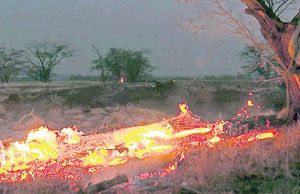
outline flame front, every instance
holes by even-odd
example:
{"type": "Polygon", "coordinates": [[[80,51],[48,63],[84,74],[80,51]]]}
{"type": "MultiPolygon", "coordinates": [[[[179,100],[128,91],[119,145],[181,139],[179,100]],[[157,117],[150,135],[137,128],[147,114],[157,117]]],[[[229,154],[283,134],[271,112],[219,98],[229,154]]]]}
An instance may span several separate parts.
{"type": "MultiPolygon", "coordinates": [[[[18,141],[5,146],[1,145],[0,160],[1,164],[0,171],[0,180],[5,181],[20,181],[33,179],[48,173],[48,177],[70,179],[79,178],[65,169],[74,167],[81,168],[84,174],[98,172],[99,168],[123,164],[133,158],[143,159],[157,155],[162,155],[170,153],[177,150],[182,151],[182,147],[204,145],[208,147],[213,147],[221,141],[227,141],[232,145],[238,147],[243,147],[254,141],[272,138],[279,134],[275,129],[271,129],[264,131],[255,131],[233,137],[229,139],[224,138],[224,131],[223,127],[227,122],[221,121],[211,124],[198,122],[196,117],[190,112],[185,104],[180,104],[179,106],[181,113],[175,118],[176,122],[183,123],[190,121],[195,124],[182,129],[174,128],[177,125],[167,119],[161,122],[143,126],[139,126],[121,129],[111,133],[106,134],[109,140],[102,142],[94,142],[74,128],[65,128],[60,131],[52,131],[45,127],[41,127],[30,132],[25,141],[18,141]],[[84,151],[77,150],[79,147],[84,151]]],[[[167,167],[160,175],[166,175],[177,169],[177,161],[167,167]]],[[[181,152],[179,162],[185,158],[185,154],[181,152]]]]}
{"type": "Polygon", "coordinates": [[[0,158],[1,158],[1,164],[0,173],[6,173],[9,171],[16,171],[25,169],[29,167],[28,164],[36,160],[42,161],[53,160],[58,159],[58,146],[55,133],[50,131],[45,127],[41,127],[36,130],[32,130],[28,135],[26,141],[16,142],[11,144],[6,148],[2,146],[0,158]]]}

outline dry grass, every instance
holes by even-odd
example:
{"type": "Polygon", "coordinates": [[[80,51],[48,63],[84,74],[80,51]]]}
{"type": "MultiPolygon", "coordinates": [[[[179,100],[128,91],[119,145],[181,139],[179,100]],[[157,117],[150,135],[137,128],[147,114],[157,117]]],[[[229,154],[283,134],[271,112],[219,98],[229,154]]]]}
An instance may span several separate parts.
{"type": "Polygon", "coordinates": [[[300,158],[299,154],[300,146],[300,123],[292,127],[288,127],[281,129],[282,132],[280,136],[272,140],[253,143],[249,146],[245,148],[236,148],[230,147],[225,143],[220,144],[213,150],[206,148],[198,148],[180,165],[178,171],[170,176],[167,181],[175,183],[175,190],[178,191],[182,183],[186,184],[202,193],[227,193],[231,192],[238,193],[300,193],[300,158]]]}
{"type": "Polygon", "coordinates": [[[37,181],[25,183],[19,183],[1,184],[0,187],[0,193],[7,194],[58,194],[69,194],[74,193],[71,188],[68,182],[59,181],[41,180],[37,180],[37,181]]]}
{"type": "MultiPolygon", "coordinates": [[[[222,192],[247,193],[283,193],[300,193],[300,157],[298,153],[300,146],[300,124],[293,127],[283,128],[281,136],[273,140],[264,142],[255,143],[246,148],[242,149],[232,148],[225,143],[218,145],[214,150],[203,147],[196,148],[186,160],[179,164],[179,170],[168,177],[162,179],[162,185],[164,181],[167,186],[162,189],[158,188],[154,193],[168,193],[179,192],[182,183],[187,183],[187,185],[196,189],[202,193],[218,193],[222,192]],[[298,169],[294,169],[298,164],[298,169]]],[[[119,94],[112,94],[110,92],[99,90],[96,96],[94,88],[99,84],[96,82],[69,83],[59,82],[53,82],[50,86],[36,83],[33,88],[32,83],[21,85],[5,85],[1,87],[0,101],[5,101],[7,94],[15,94],[20,96],[20,101],[12,99],[11,104],[3,102],[6,109],[13,112],[11,119],[15,114],[21,115],[35,107],[38,113],[45,112],[46,118],[52,118],[57,124],[59,119],[63,119],[65,115],[60,114],[61,108],[69,108],[66,102],[72,107],[90,108],[115,105],[117,96],[122,100],[129,96],[128,100],[135,106],[139,105],[144,108],[150,108],[173,114],[178,112],[176,104],[186,98],[188,99],[188,103],[194,112],[210,119],[219,118],[219,112],[222,112],[223,117],[231,117],[234,112],[244,103],[244,99],[238,100],[240,102],[227,101],[231,99],[229,93],[227,95],[228,86],[225,85],[226,89],[219,93],[215,91],[215,85],[211,85],[212,91],[206,85],[201,88],[201,84],[194,80],[190,85],[186,83],[176,83],[177,89],[169,93],[165,98],[159,99],[154,95],[149,97],[149,91],[143,91],[134,90],[130,92],[136,93],[136,98],[132,98],[131,93],[124,92],[119,89],[113,89],[119,94]],[[216,100],[223,101],[224,103],[215,103],[216,100]],[[47,86],[47,96],[44,92],[46,86],[47,86]],[[217,96],[220,98],[213,98],[217,96]]],[[[70,192],[69,187],[67,183],[59,182],[36,181],[31,184],[10,185],[4,193],[66,193],[70,192]]],[[[126,113],[126,117],[118,111],[112,109],[112,114],[107,117],[110,124],[119,121],[117,118],[121,115],[128,125],[132,125],[134,121],[141,121],[149,119],[149,113],[143,115],[134,109],[135,114],[126,113]]],[[[97,119],[103,123],[105,119],[97,119]]],[[[3,191],[0,184],[0,194],[3,191]]],[[[261,104],[268,104],[261,101],[261,104]]],[[[238,88],[233,85],[232,88],[238,88]]],[[[90,121],[95,125],[94,121],[90,121]]]]}
{"type": "MultiPolygon", "coordinates": [[[[300,193],[300,173],[299,157],[300,139],[300,123],[292,127],[281,128],[282,132],[280,136],[272,140],[256,142],[251,144],[245,148],[234,148],[223,142],[214,148],[198,147],[187,157],[187,159],[180,163],[176,172],[167,177],[161,178],[156,181],[160,183],[157,188],[151,187],[154,193],[181,193],[180,188],[183,183],[189,187],[193,188],[200,193],[300,193]]],[[[0,188],[0,192],[7,193],[72,193],[68,183],[55,181],[35,181],[32,183],[28,183],[17,185],[10,185],[5,187],[5,191],[0,188]]],[[[137,190],[142,193],[150,193],[146,188],[137,190]]]]}

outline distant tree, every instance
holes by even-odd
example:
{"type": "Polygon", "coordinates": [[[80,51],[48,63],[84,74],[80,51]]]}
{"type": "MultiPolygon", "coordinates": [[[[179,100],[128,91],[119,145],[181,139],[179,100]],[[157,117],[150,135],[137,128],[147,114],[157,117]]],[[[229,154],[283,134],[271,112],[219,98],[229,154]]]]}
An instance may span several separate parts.
{"type": "Polygon", "coordinates": [[[145,51],[134,51],[126,49],[118,48],[111,48],[109,52],[106,56],[104,60],[104,62],[110,70],[111,71],[113,76],[118,77],[119,79],[124,76],[125,76],[125,80],[126,78],[128,82],[133,82],[146,76],[153,70],[153,67],[149,64],[149,60],[148,59],[145,55],[145,51]]]}
{"type": "Polygon", "coordinates": [[[28,74],[32,79],[44,82],[47,82],[51,80],[51,77],[53,73],[53,68],[57,65],[61,63],[63,59],[73,56],[73,51],[68,48],[68,46],[60,44],[49,42],[44,42],[42,43],[36,44],[29,47],[28,48],[28,52],[29,52],[26,58],[30,66],[29,71],[28,69],[28,74]]]}
{"type": "Polygon", "coordinates": [[[106,83],[106,82],[109,77],[110,75],[111,77],[111,69],[108,64],[108,63],[105,62],[105,59],[101,54],[100,52],[93,44],[92,47],[97,53],[98,57],[91,62],[95,65],[92,68],[92,70],[100,71],[100,79],[105,87],[106,83]]]}
{"type": "Polygon", "coordinates": [[[2,83],[5,83],[9,82],[12,77],[13,76],[17,76],[20,72],[24,66],[25,63],[23,59],[22,60],[24,50],[8,49],[4,47],[3,47],[1,48],[0,49],[0,78],[2,83]]]}

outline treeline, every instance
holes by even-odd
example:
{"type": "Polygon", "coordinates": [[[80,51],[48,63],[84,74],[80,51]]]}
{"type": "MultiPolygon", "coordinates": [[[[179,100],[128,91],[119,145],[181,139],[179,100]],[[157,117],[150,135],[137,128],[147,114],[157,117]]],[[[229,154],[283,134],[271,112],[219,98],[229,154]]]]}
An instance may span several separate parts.
{"type": "MultiPolygon", "coordinates": [[[[54,71],[55,66],[59,65],[66,59],[74,56],[74,51],[70,49],[67,45],[60,44],[52,42],[44,42],[28,46],[25,50],[2,47],[0,49],[0,81],[3,83],[7,83],[13,79],[16,80],[22,78],[22,80],[32,80],[44,82],[50,82],[54,75],[53,69],[54,71]]],[[[146,51],[137,51],[121,48],[112,48],[105,54],[101,53],[93,44],[92,47],[95,51],[95,58],[91,60],[92,68],[90,69],[98,74],[98,79],[102,81],[104,85],[109,80],[121,80],[124,82],[133,82],[139,80],[146,79],[154,68],[150,63],[148,57],[146,57],[146,51]]],[[[69,79],[77,79],[80,77],[72,75],[69,79]]]]}

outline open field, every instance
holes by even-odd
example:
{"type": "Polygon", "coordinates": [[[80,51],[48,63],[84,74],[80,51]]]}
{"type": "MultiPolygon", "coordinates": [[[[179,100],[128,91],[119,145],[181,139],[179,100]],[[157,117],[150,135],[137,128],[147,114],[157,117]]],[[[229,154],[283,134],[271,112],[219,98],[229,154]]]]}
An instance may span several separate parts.
{"type": "MultiPolygon", "coordinates": [[[[53,125],[53,127],[62,127],[68,125],[76,125],[83,130],[98,129],[104,129],[106,125],[115,126],[128,126],[144,122],[152,122],[167,115],[174,115],[178,113],[178,103],[186,101],[192,111],[207,120],[214,121],[218,119],[231,119],[237,111],[245,105],[248,98],[248,92],[254,88],[255,83],[238,80],[191,80],[178,80],[162,81],[155,83],[157,87],[131,87],[127,85],[122,85],[118,83],[110,83],[104,88],[100,82],[92,81],[60,81],[48,83],[30,82],[5,84],[0,86],[1,124],[1,128],[5,131],[10,129],[35,127],[41,124],[53,125]],[[23,123],[16,123],[25,115],[31,112],[33,109],[35,117],[29,118],[28,125],[23,123]],[[145,109],[155,110],[153,114],[149,114],[145,109]],[[136,121],[132,121],[131,117],[136,119],[136,121]],[[144,110],[145,114],[141,114],[144,110]]],[[[283,107],[285,102],[284,91],[274,85],[264,84],[252,97],[261,108],[255,112],[260,115],[273,115],[283,107]]]]}
{"type": "Polygon", "coordinates": [[[262,105],[262,108],[279,110],[284,106],[285,96],[285,91],[275,84],[261,84],[258,88],[254,82],[239,80],[222,80],[180,79],[178,80],[164,80],[157,82],[153,82],[156,87],[130,87],[130,85],[124,85],[117,83],[110,83],[104,88],[100,82],[94,81],[59,81],[47,83],[32,82],[4,84],[0,85],[0,103],[5,105],[8,109],[12,108],[15,109],[23,104],[33,107],[38,108],[41,103],[45,106],[60,107],[64,109],[77,108],[90,109],[131,105],[138,106],[145,108],[152,108],[170,114],[176,113],[177,108],[176,106],[179,102],[186,101],[194,111],[208,119],[216,119],[219,115],[226,117],[230,116],[243,106],[248,96],[249,91],[253,91],[255,100],[262,105]]]}
{"type": "MultiPolygon", "coordinates": [[[[214,80],[172,80],[156,83],[156,87],[142,87],[134,88],[115,83],[109,83],[105,88],[97,81],[74,81],[54,82],[45,84],[37,83],[13,83],[0,86],[0,99],[1,103],[0,114],[0,129],[1,139],[8,141],[24,138],[29,129],[44,125],[54,128],[59,128],[76,125],[82,131],[86,133],[97,132],[106,132],[123,127],[145,124],[160,121],[164,118],[176,115],[178,111],[178,102],[186,101],[194,113],[209,121],[214,121],[220,119],[230,119],[246,102],[249,97],[248,92],[254,88],[255,83],[249,82],[214,80]]],[[[189,193],[193,192],[200,193],[299,193],[299,172],[299,145],[300,139],[299,124],[292,127],[282,128],[282,135],[274,140],[254,144],[245,149],[234,150],[222,144],[217,146],[214,150],[201,147],[194,150],[188,158],[179,165],[178,170],[167,177],[155,177],[138,183],[132,193],[189,193]]],[[[254,114],[276,118],[276,112],[284,106],[284,92],[274,85],[266,84],[258,88],[259,92],[254,91],[253,100],[262,107],[257,110],[253,110],[254,114]]],[[[97,181],[111,178],[121,172],[130,176],[135,176],[128,170],[139,165],[139,172],[155,169],[166,163],[162,159],[158,158],[139,162],[133,161],[125,165],[107,169],[102,174],[93,176],[90,180],[97,181]]],[[[70,193],[68,184],[63,182],[57,183],[42,182],[43,188],[26,184],[11,187],[11,190],[4,188],[5,193],[23,192],[31,186],[31,192],[44,193],[70,193]]],[[[113,187],[109,192],[125,192],[119,187],[113,187]]]]}

